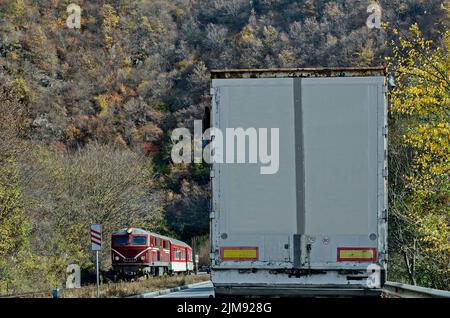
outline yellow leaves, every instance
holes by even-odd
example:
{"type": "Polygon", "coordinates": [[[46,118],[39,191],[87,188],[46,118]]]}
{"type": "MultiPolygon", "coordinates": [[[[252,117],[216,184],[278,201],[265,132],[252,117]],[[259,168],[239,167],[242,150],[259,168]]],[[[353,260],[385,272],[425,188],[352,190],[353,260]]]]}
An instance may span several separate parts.
{"type": "Polygon", "coordinates": [[[24,0],[14,0],[12,1],[11,1],[8,12],[8,16],[14,19],[15,19],[19,18],[23,16],[25,12],[25,5],[24,0]]]}
{"type": "Polygon", "coordinates": [[[103,24],[104,28],[108,28],[110,30],[118,26],[120,19],[116,14],[115,10],[111,5],[105,4],[102,8],[103,24]]]}
{"type": "Polygon", "coordinates": [[[431,123],[420,124],[409,132],[405,137],[405,141],[417,151],[413,161],[416,170],[415,177],[411,182],[411,187],[424,190],[429,188],[431,192],[436,183],[443,185],[448,181],[450,170],[450,124],[445,122],[440,122],[436,123],[430,122],[431,123]]]}
{"type": "Polygon", "coordinates": [[[362,52],[357,53],[359,60],[358,64],[361,66],[369,66],[373,65],[374,57],[375,59],[375,54],[371,43],[369,41],[369,44],[363,47],[361,51],[362,52]]]}
{"type": "Polygon", "coordinates": [[[30,97],[30,89],[28,85],[24,79],[23,78],[19,78],[14,80],[10,83],[11,92],[17,100],[24,100],[30,97]]]}
{"type": "Polygon", "coordinates": [[[163,23],[158,19],[153,19],[151,22],[151,24],[153,28],[157,33],[161,33],[165,32],[166,29],[163,23]]]}
{"type": "Polygon", "coordinates": [[[120,105],[123,103],[124,97],[118,93],[123,91],[127,92],[125,87],[119,87],[119,92],[115,91],[111,93],[107,93],[99,95],[93,98],[100,112],[100,115],[107,113],[108,109],[112,106],[116,105],[120,105]]]}
{"type": "Polygon", "coordinates": [[[255,43],[257,40],[255,34],[255,30],[249,25],[248,25],[244,27],[245,28],[241,31],[240,38],[242,43],[250,45],[251,44],[255,43]]]}
{"type": "Polygon", "coordinates": [[[418,225],[422,232],[423,236],[422,241],[428,243],[428,245],[434,247],[426,249],[429,252],[435,252],[450,253],[450,241],[448,240],[448,236],[450,232],[450,228],[448,222],[448,216],[440,215],[428,214],[422,218],[417,221],[418,225]]]}
{"type": "Polygon", "coordinates": [[[109,105],[108,99],[106,95],[100,95],[98,96],[97,96],[93,99],[95,100],[97,105],[99,108],[101,113],[106,111],[108,109],[108,105],[109,105]]]}
{"type": "Polygon", "coordinates": [[[12,62],[14,62],[18,60],[19,59],[19,55],[14,51],[10,51],[12,52],[8,52],[6,57],[8,57],[6,58],[12,62]]]}
{"type": "Polygon", "coordinates": [[[131,68],[132,66],[132,61],[130,57],[128,56],[124,58],[122,62],[123,69],[124,68],[131,68]]]}
{"type": "Polygon", "coordinates": [[[141,16],[141,24],[150,34],[154,32],[153,27],[151,25],[147,16],[143,16],[142,18],[141,16]]]}
{"type": "Polygon", "coordinates": [[[30,32],[31,38],[30,40],[32,45],[38,46],[39,45],[46,42],[47,41],[47,37],[45,33],[41,27],[36,27],[36,26],[32,28],[31,28],[29,32],[30,32]]]}
{"type": "MultiPolygon", "coordinates": [[[[411,195],[410,199],[413,206],[408,215],[417,225],[418,231],[426,250],[437,255],[450,252],[450,243],[448,239],[450,224],[449,202],[450,194],[450,66],[448,31],[444,37],[445,48],[433,48],[433,43],[424,39],[417,25],[412,25],[408,35],[399,37],[393,51],[393,56],[388,62],[396,80],[397,86],[391,93],[392,113],[403,119],[398,122],[404,135],[405,144],[411,149],[412,165],[409,173],[404,178],[411,195]]],[[[393,31],[398,36],[399,32],[393,31]]]]}
{"type": "Polygon", "coordinates": [[[69,142],[70,141],[77,140],[81,135],[81,131],[76,127],[72,125],[70,125],[66,128],[65,133],[65,135],[69,142]]]}
{"type": "Polygon", "coordinates": [[[264,36],[269,39],[273,39],[277,37],[278,36],[278,32],[274,27],[270,26],[264,26],[263,31],[264,36]]]}
{"type": "Polygon", "coordinates": [[[25,79],[20,77],[15,79],[8,84],[11,95],[11,96],[14,100],[22,103],[26,103],[34,100],[34,96],[28,84],[25,79]]]}
{"type": "Polygon", "coordinates": [[[408,115],[416,115],[422,117],[426,117],[430,116],[439,117],[445,116],[445,112],[447,112],[448,106],[450,101],[448,92],[440,86],[432,86],[433,84],[428,83],[418,80],[417,85],[405,87],[401,85],[402,89],[400,94],[398,91],[392,93],[392,111],[402,113],[408,115]]]}
{"type": "Polygon", "coordinates": [[[295,55],[292,51],[285,49],[286,50],[282,50],[278,56],[282,64],[282,66],[287,67],[289,67],[295,65],[295,55]]]}
{"type": "Polygon", "coordinates": [[[4,257],[6,255],[13,245],[13,227],[10,221],[11,220],[2,219],[2,223],[0,227],[0,237],[2,238],[0,241],[0,257],[4,257]]]}
{"type": "Polygon", "coordinates": [[[176,68],[182,72],[184,72],[188,67],[192,65],[192,61],[188,59],[184,59],[175,64],[176,68]]]}
{"type": "Polygon", "coordinates": [[[105,48],[109,50],[110,49],[112,48],[113,44],[113,38],[107,34],[105,34],[104,37],[104,42],[105,48]]]}
{"type": "Polygon", "coordinates": [[[120,83],[118,88],[117,90],[120,95],[126,95],[127,93],[127,87],[122,83],[120,83]]]}
{"type": "Polygon", "coordinates": [[[32,54],[33,58],[33,63],[37,65],[40,69],[45,71],[49,74],[52,74],[55,68],[58,63],[58,58],[56,54],[56,49],[52,42],[48,40],[46,33],[46,29],[40,25],[36,24],[30,24],[30,26],[26,31],[24,39],[24,43],[32,54]]]}
{"type": "Polygon", "coordinates": [[[157,18],[154,18],[150,20],[147,16],[142,16],[140,19],[140,25],[153,37],[158,33],[162,33],[165,31],[165,27],[163,23],[157,18]]]}
{"type": "Polygon", "coordinates": [[[101,11],[103,19],[102,26],[102,30],[104,38],[104,44],[106,49],[111,49],[113,45],[113,39],[112,35],[114,30],[119,24],[120,20],[119,16],[116,15],[116,12],[113,7],[107,4],[106,4],[102,7],[101,11]]]}
{"type": "MultiPolygon", "coordinates": [[[[21,205],[21,189],[18,180],[18,168],[14,159],[2,160],[0,168],[0,243],[0,259],[5,261],[12,260],[24,248],[28,233],[28,220],[21,205]]],[[[1,262],[0,263],[0,272],[3,270],[1,262]]],[[[3,280],[0,274],[0,282],[3,280]]]]}
{"type": "Polygon", "coordinates": [[[118,134],[115,139],[114,144],[119,147],[123,148],[127,148],[127,144],[125,140],[123,138],[121,134],[118,134]]]}

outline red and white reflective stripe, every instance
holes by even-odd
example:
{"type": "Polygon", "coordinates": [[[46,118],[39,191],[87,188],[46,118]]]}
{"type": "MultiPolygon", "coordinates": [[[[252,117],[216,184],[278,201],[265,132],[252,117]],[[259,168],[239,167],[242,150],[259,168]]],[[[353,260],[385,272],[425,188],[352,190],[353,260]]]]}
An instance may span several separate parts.
{"type": "Polygon", "coordinates": [[[91,241],[92,245],[92,249],[97,250],[101,249],[102,244],[102,240],[101,225],[93,225],[90,227],[91,241]]]}
{"type": "Polygon", "coordinates": [[[102,243],[93,239],[91,239],[91,243],[96,245],[101,246],[102,244],[102,243]]]}
{"type": "Polygon", "coordinates": [[[100,246],[102,245],[102,241],[101,237],[95,235],[91,233],[91,241],[92,243],[100,246]]]}
{"type": "Polygon", "coordinates": [[[93,234],[91,234],[91,241],[94,243],[100,244],[100,246],[102,241],[101,237],[99,237],[93,234]]]}
{"type": "Polygon", "coordinates": [[[95,230],[96,229],[91,228],[91,234],[98,234],[96,235],[101,236],[101,233],[100,232],[95,230]]]}

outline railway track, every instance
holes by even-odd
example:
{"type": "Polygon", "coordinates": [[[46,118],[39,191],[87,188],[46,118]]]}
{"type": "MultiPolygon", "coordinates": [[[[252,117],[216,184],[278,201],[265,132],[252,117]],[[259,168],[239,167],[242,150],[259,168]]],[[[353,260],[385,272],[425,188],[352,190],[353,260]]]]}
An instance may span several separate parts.
{"type": "Polygon", "coordinates": [[[10,295],[4,295],[0,296],[0,298],[50,298],[52,297],[51,292],[50,290],[48,291],[32,292],[20,294],[10,295]]]}
{"type": "MultiPolygon", "coordinates": [[[[53,298],[53,290],[47,290],[43,291],[30,292],[18,294],[0,295],[0,299],[3,298],[53,298]]],[[[74,291],[78,289],[71,289],[59,288],[59,294],[61,298],[65,298],[69,295],[73,297],[74,296],[69,294],[74,291]]],[[[95,285],[86,285],[77,290],[93,290],[95,287],[95,285]]],[[[205,272],[199,272],[193,276],[197,277],[209,275],[205,272]]],[[[130,284],[144,282],[142,279],[137,281],[132,281],[120,282],[123,283],[128,283],[130,284]]],[[[107,284],[102,284],[102,286],[109,285],[107,284]]],[[[108,281],[113,285],[112,281],[108,281]]],[[[176,278],[178,276],[173,276],[176,278]]],[[[190,277],[189,275],[185,277],[190,277]]],[[[121,283],[116,283],[119,284],[121,283]]]]}

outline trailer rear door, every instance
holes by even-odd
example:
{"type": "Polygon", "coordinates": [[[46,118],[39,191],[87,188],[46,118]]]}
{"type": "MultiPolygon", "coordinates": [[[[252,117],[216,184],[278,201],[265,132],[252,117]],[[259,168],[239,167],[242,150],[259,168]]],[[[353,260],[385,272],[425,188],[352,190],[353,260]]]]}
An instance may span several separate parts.
{"type": "MultiPolygon", "coordinates": [[[[214,103],[212,115],[214,126],[220,128],[225,133],[226,128],[242,128],[246,130],[250,128],[279,128],[280,143],[279,150],[279,172],[271,175],[261,175],[261,164],[215,164],[213,170],[213,209],[214,213],[213,230],[213,248],[220,252],[223,267],[230,263],[234,266],[248,267],[250,261],[254,267],[263,262],[282,263],[291,261],[291,251],[293,235],[296,230],[296,200],[295,155],[293,79],[230,79],[213,81],[214,93],[214,103]]],[[[249,151],[247,138],[246,154],[249,151]]]]}
{"type": "Polygon", "coordinates": [[[353,78],[314,78],[301,80],[301,89],[303,165],[302,169],[304,193],[302,200],[299,218],[303,224],[300,228],[302,239],[301,253],[303,266],[316,268],[325,267],[366,267],[368,262],[375,262],[380,234],[378,228],[378,216],[383,206],[384,191],[383,187],[384,149],[382,142],[384,110],[383,77],[355,77],[353,78]]]}
{"type": "Polygon", "coordinates": [[[385,115],[384,76],[367,77],[222,79],[213,79],[213,94],[212,123],[225,133],[226,128],[279,128],[279,172],[272,175],[261,175],[260,164],[213,164],[212,248],[219,265],[245,268],[263,266],[337,269],[342,268],[364,268],[378,259],[378,251],[384,249],[384,233],[381,233],[379,220],[385,205],[384,177],[385,161],[385,141],[383,135],[385,115]]]}

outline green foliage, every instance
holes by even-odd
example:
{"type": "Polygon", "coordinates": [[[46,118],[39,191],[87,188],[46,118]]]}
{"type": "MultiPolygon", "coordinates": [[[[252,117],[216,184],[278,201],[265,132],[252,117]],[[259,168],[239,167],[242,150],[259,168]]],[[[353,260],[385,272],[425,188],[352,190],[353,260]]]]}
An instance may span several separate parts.
{"type": "Polygon", "coordinates": [[[407,34],[399,34],[399,30],[393,30],[399,37],[393,44],[393,57],[389,59],[391,69],[397,81],[397,85],[391,94],[392,105],[391,112],[392,141],[391,146],[391,164],[394,175],[391,185],[391,210],[393,214],[391,218],[391,250],[396,260],[404,264],[407,279],[414,284],[450,289],[450,274],[448,267],[450,260],[450,244],[449,240],[450,222],[450,116],[449,108],[450,100],[450,35],[448,31],[444,34],[442,47],[435,47],[432,41],[424,39],[417,25],[412,25],[407,34]]]}
{"type": "Polygon", "coordinates": [[[208,217],[210,208],[209,207],[209,188],[205,187],[200,187],[194,183],[190,183],[186,180],[182,180],[179,193],[175,193],[169,200],[167,208],[167,218],[170,228],[179,233],[181,238],[186,240],[194,236],[198,236],[208,232],[209,226],[209,221],[208,217]]]}
{"type": "Polygon", "coordinates": [[[19,78],[12,81],[9,86],[10,92],[10,94],[14,96],[18,101],[24,102],[28,102],[30,99],[30,89],[26,82],[23,78],[19,78]]]}
{"type": "Polygon", "coordinates": [[[7,11],[7,17],[17,22],[22,21],[22,19],[24,15],[26,9],[24,0],[13,0],[11,1],[10,2],[9,7],[7,11]]]}
{"type": "Polygon", "coordinates": [[[21,189],[18,179],[18,169],[17,164],[14,159],[1,159],[0,172],[0,236],[0,294],[15,291],[27,286],[27,282],[22,272],[26,272],[33,266],[32,259],[29,258],[29,243],[30,225],[27,217],[21,204],[21,189]]]}

